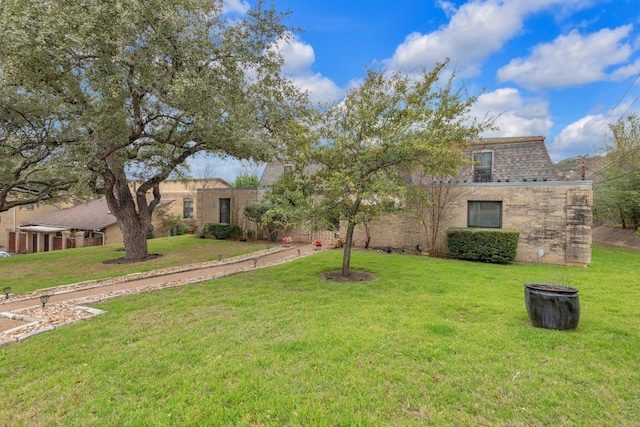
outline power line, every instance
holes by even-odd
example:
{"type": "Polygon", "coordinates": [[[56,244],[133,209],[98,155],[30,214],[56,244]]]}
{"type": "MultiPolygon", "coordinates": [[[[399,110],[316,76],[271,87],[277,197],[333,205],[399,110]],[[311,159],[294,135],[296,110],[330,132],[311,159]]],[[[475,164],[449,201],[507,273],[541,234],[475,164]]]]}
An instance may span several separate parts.
{"type": "Polygon", "coordinates": [[[635,174],[639,172],[638,170],[632,170],[617,176],[593,183],[593,185],[597,185],[606,183],[612,181],[622,178],[623,178],[629,175],[635,174]]]}
{"type": "MultiPolygon", "coordinates": [[[[624,98],[631,88],[640,77],[640,73],[638,73],[618,102],[614,108],[610,110],[610,111],[606,118],[602,121],[600,125],[592,135],[587,142],[588,143],[606,121],[610,117],[612,112],[619,106],[623,98],[624,98]]],[[[608,165],[595,172],[591,176],[591,178],[600,175],[624,159],[623,157],[619,157],[618,159],[613,161],[608,165]]],[[[632,107],[640,98],[640,93],[632,102],[627,108],[620,116],[618,120],[625,116],[632,107]]],[[[640,150],[640,146],[630,152],[626,156],[634,154],[640,150]]]]}

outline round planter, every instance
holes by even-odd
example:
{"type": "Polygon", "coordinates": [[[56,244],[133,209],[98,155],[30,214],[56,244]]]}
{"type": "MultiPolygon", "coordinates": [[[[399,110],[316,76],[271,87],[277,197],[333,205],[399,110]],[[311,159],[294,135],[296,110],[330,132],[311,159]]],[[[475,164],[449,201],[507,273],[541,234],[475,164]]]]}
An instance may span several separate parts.
{"type": "Polygon", "coordinates": [[[575,329],[578,325],[580,314],[580,307],[578,294],[578,290],[572,287],[552,284],[527,283],[525,286],[525,301],[528,314],[533,326],[543,328],[559,330],[575,329]]]}

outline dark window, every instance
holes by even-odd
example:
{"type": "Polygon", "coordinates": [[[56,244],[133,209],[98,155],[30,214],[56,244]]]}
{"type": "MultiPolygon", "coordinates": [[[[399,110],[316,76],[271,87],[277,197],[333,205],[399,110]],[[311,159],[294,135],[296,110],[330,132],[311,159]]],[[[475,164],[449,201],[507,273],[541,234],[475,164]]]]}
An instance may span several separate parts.
{"type": "Polygon", "coordinates": [[[193,199],[189,198],[185,198],[184,200],[183,198],[183,218],[186,219],[192,219],[193,217],[193,199]]]}
{"type": "Polygon", "coordinates": [[[219,199],[220,219],[219,223],[230,223],[230,198],[221,198],[219,199]]]}
{"type": "Polygon", "coordinates": [[[27,204],[26,206],[26,210],[34,210],[34,204],[27,204]]]}
{"type": "Polygon", "coordinates": [[[492,152],[482,152],[480,153],[474,153],[474,182],[492,182],[492,152]]]}
{"type": "Polygon", "coordinates": [[[502,201],[468,201],[468,227],[487,228],[502,228],[502,201]]]}

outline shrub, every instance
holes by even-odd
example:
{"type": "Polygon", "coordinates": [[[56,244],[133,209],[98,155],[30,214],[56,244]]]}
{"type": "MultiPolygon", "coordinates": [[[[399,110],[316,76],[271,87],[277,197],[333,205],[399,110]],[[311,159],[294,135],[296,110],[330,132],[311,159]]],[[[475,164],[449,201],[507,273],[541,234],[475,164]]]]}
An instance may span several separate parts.
{"type": "Polygon", "coordinates": [[[231,225],[227,223],[207,223],[203,228],[202,233],[203,237],[208,238],[213,238],[221,240],[229,238],[231,231],[231,225]]]}
{"type": "Polygon", "coordinates": [[[490,263],[507,263],[514,260],[516,256],[519,237],[519,232],[515,230],[493,229],[451,228],[447,232],[447,243],[450,255],[455,258],[466,260],[478,261],[490,263]]]}
{"type": "Polygon", "coordinates": [[[234,224],[230,226],[229,236],[233,239],[240,239],[244,236],[244,231],[241,226],[237,225],[238,224],[234,224]]]}

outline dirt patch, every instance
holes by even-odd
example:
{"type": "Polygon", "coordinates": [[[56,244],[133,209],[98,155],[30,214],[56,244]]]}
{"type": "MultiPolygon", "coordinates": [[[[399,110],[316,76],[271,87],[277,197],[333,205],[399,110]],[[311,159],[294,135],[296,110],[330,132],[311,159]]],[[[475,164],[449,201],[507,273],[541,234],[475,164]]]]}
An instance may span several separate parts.
{"type": "Polygon", "coordinates": [[[606,244],[614,246],[625,247],[640,249],[640,239],[638,238],[636,230],[630,229],[625,229],[602,226],[592,229],[592,240],[595,242],[606,244]]]}
{"type": "Polygon", "coordinates": [[[356,282],[371,281],[376,279],[376,275],[367,271],[351,270],[350,275],[346,277],[342,275],[342,270],[333,270],[335,271],[330,271],[320,274],[321,278],[328,281],[341,282],[356,282]]]}
{"type": "Polygon", "coordinates": [[[143,262],[159,258],[163,256],[162,254],[149,254],[146,258],[139,260],[130,260],[123,257],[110,260],[103,261],[102,263],[105,264],[125,264],[143,262]]]}

